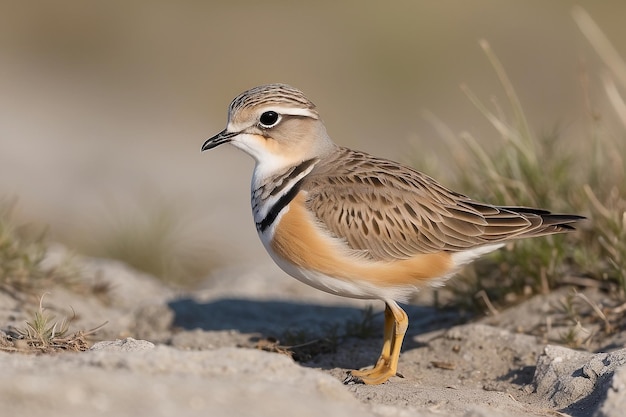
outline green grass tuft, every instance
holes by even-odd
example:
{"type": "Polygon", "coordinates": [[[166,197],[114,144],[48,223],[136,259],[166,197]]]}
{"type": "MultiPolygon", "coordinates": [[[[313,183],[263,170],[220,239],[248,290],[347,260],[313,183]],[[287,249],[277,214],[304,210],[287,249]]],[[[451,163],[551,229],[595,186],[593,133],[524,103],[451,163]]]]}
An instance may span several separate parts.
{"type": "Polygon", "coordinates": [[[77,278],[77,271],[73,268],[69,260],[61,265],[54,267],[46,266],[44,261],[47,253],[46,230],[39,231],[30,238],[27,233],[21,233],[25,227],[18,227],[12,219],[12,215],[16,204],[16,200],[0,199],[0,290],[5,292],[17,298],[22,298],[35,295],[44,291],[55,285],[59,285],[70,288],[75,288],[79,286],[77,278]]]}
{"type": "Polygon", "coordinates": [[[485,303],[473,296],[484,290],[482,298],[499,305],[537,293],[545,293],[566,282],[573,276],[595,279],[613,287],[617,296],[623,300],[626,292],[626,173],[625,159],[626,143],[626,128],[618,134],[611,134],[604,121],[594,112],[590,112],[589,139],[575,145],[557,132],[537,136],[531,128],[522,106],[502,65],[486,41],[480,41],[481,46],[494,69],[507,98],[505,110],[494,98],[488,105],[478,97],[467,86],[462,87],[469,99],[494,128],[499,138],[497,143],[484,144],[466,133],[460,135],[460,141],[438,122],[436,127],[454,151],[451,155],[455,168],[452,187],[475,199],[501,205],[516,205],[543,208],[556,212],[586,215],[589,219],[579,224],[578,231],[573,233],[518,241],[495,253],[466,270],[452,287],[457,303],[483,308],[485,303]]]}
{"type": "Polygon", "coordinates": [[[11,343],[3,343],[1,349],[7,351],[29,353],[47,353],[59,351],[84,351],[88,349],[89,345],[86,338],[104,326],[106,323],[88,331],[80,331],[70,334],[69,331],[71,322],[73,318],[64,318],[59,321],[42,306],[45,294],[40,297],[38,309],[34,313],[30,321],[26,321],[25,326],[14,330],[17,335],[16,340],[11,343]]]}
{"type": "Polygon", "coordinates": [[[67,335],[71,321],[71,319],[64,318],[59,322],[43,308],[43,301],[44,295],[40,299],[39,308],[34,314],[32,320],[26,322],[26,327],[16,330],[23,340],[35,347],[47,348],[55,344],[55,341],[62,339],[67,335]]]}

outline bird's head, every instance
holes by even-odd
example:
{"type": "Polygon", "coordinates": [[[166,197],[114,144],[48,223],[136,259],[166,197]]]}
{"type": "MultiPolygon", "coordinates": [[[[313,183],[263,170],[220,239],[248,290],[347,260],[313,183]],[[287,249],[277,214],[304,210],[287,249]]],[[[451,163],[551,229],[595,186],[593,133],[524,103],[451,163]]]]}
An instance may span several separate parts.
{"type": "Polygon", "coordinates": [[[313,103],[299,90],[284,84],[270,84],[253,88],[242,93],[230,103],[227,126],[223,131],[205,141],[202,147],[202,151],[214,148],[224,143],[229,143],[251,155],[257,161],[257,167],[263,166],[266,170],[271,171],[332,152],[335,146],[329,137],[313,103]]]}

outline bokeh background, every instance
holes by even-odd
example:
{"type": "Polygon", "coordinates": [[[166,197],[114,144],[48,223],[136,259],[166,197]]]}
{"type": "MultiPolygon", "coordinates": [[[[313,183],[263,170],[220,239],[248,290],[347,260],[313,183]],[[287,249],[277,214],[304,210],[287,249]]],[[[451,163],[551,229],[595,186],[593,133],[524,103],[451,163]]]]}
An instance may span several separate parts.
{"type": "Polygon", "coordinates": [[[486,39],[502,62],[519,95],[532,127],[539,133],[557,131],[572,141],[590,140],[587,124],[595,108],[607,119],[614,117],[598,79],[603,65],[571,17],[574,4],[585,8],[622,55],[626,57],[625,1],[504,1],[500,0],[444,1],[337,2],[243,1],[5,1],[0,2],[0,198],[17,197],[15,214],[19,221],[50,225],[49,237],[83,253],[131,259],[139,267],[172,261],[154,273],[181,276],[205,276],[214,266],[271,264],[255,234],[249,206],[249,184],[253,163],[249,157],[227,146],[201,155],[202,141],[225,127],[227,106],[233,97],[249,87],[268,82],[286,82],[303,90],[317,105],[332,137],[340,144],[410,163],[416,159],[443,166],[450,149],[430,120],[436,116],[452,133],[467,131],[486,144],[498,134],[459,88],[463,83],[484,100],[505,96],[492,68],[477,42],[486,39]]]}

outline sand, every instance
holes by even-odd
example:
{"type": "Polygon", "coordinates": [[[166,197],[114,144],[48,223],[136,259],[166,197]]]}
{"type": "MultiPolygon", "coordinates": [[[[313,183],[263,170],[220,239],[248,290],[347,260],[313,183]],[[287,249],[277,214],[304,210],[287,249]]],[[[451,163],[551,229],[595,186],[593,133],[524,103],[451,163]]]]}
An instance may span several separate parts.
{"type": "MultiPolygon", "coordinates": [[[[379,351],[382,333],[382,304],[334,297],[309,288],[267,266],[231,268],[215,272],[203,287],[193,291],[175,290],[116,261],[80,258],[85,277],[97,277],[111,284],[110,295],[104,299],[57,288],[43,299],[48,312],[59,317],[76,313],[71,330],[85,330],[109,322],[92,337],[88,351],[35,354],[12,352],[5,346],[16,346],[14,329],[23,327],[35,307],[0,292],[0,340],[6,348],[0,352],[0,398],[3,414],[56,417],[92,415],[211,416],[349,416],[525,416],[529,415],[622,416],[626,400],[626,353],[623,328],[593,342],[591,352],[559,346],[557,334],[567,328],[558,326],[559,304],[572,290],[564,288],[545,296],[538,296],[493,316],[468,316],[457,311],[436,309],[425,299],[406,306],[411,322],[400,361],[398,376],[379,386],[343,384],[349,369],[372,364],[379,351]],[[279,347],[286,334],[309,341],[310,349],[295,349],[297,361],[279,347]],[[347,323],[363,323],[363,317],[371,318],[371,337],[343,336],[347,323]],[[552,316],[554,328],[537,331],[552,316]],[[373,305],[373,316],[363,316],[366,306],[373,305]],[[336,334],[333,343],[314,342],[336,334]]],[[[607,302],[605,294],[590,289],[582,291],[590,300],[600,305],[607,302]]],[[[51,264],[62,258],[63,248],[52,250],[51,264]]],[[[600,323],[585,325],[595,332],[600,323]]]]}

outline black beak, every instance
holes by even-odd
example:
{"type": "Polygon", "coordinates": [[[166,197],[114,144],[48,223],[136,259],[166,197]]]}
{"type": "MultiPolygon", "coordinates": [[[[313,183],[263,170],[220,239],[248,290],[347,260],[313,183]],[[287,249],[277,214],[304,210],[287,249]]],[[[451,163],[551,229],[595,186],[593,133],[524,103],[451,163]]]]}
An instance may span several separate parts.
{"type": "Polygon", "coordinates": [[[205,141],[200,151],[205,151],[216,147],[224,143],[227,143],[231,141],[233,137],[237,136],[241,132],[228,132],[226,129],[221,132],[205,141]]]}

